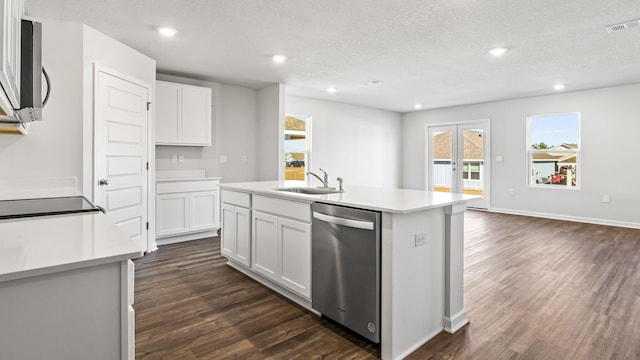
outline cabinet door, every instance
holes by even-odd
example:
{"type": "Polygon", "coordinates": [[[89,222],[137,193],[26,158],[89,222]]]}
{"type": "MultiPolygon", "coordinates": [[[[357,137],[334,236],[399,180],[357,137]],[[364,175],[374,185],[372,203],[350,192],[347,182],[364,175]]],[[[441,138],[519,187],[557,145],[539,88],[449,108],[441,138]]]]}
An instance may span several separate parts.
{"type": "Polygon", "coordinates": [[[252,229],[253,241],[253,263],[252,268],[257,272],[265,276],[277,281],[278,248],[277,237],[278,232],[277,223],[278,218],[275,216],[255,211],[253,213],[253,225],[252,229]]]}
{"type": "Polygon", "coordinates": [[[156,232],[157,236],[161,236],[189,232],[189,195],[185,193],[179,193],[177,194],[169,194],[157,195],[156,200],[156,232]]]}
{"type": "Polygon", "coordinates": [[[233,257],[235,252],[235,245],[236,241],[235,228],[236,228],[235,221],[235,206],[225,203],[224,202],[221,206],[222,223],[221,234],[221,255],[228,257],[233,257]]]}
{"type": "Polygon", "coordinates": [[[182,90],[182,107],[181,111],[182,117],[182,140],[183,144],[211,146],[211,89],[207,88],[183,85],[182,90]]]}
{"type": "Polygon", "coordinates": [[[239,262],[247,266],[251,266],[251,217],[249,208],[235,207],[235,234],[236,238],[235,259],[239,262]]]}
{"type": "Polygon", "coordinates": [[[156,84],[156,143],[161,143],[176,144],[181,142],[182,132],[182,128],[180,119],[181,113],[181,85],[167,82],[157,81],[156,84]]]}
{"type": "Polygon", "coordinates": [[[190,231],[196,231],[214,229],[217,223],[215,210],[217,199],[217,192],[213,191],[207,191],[203,192],[190,193],[190,231]]]}
{"type": "Polygon", "coordinates": [[[310,282],[311,284],[311,228],[310,224],[295,221],[282,218],[278,218],[278,229],[279,257],[280,261],[278,271],[278,280],[281,284],[305,297],[309,298],[311,295],[310,282]]]}

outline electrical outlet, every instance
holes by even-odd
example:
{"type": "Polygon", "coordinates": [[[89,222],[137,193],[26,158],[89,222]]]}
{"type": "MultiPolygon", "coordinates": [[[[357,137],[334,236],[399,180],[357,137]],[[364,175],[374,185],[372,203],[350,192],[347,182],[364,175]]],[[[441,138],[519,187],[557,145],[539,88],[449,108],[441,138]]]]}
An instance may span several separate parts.
{"type": "Polygon", "coordinates": [[[178,162],[180,163],[184,163],[184,156],[182,155],[178,155],[178,162]]]}
{"type": "Polygon", "coordinates": [[[223,164],[228,162],[228,158],[227,155],[220,155],[219,160],[220,163],[224,163],[223,164]]]}
{"type": "Polygon", "coordinates": [[[515,195],[515,190],[513,188],[509,188],[511,189],[508,189],[508,195],[512,197],[516,196],[515,195]]]}
{"type": "Polygon", "coordinates": [[[603,195],[602,200],[603,203],[608,203],[610,202],[610,198],[608,194],[604,194],[606,195],[603,195]]]}
{"type": "Polygon", "coordinates": [[[176,155],[172,155],[172,163],[177,163],[178,161],[178,156],[176,155]]]}
{"type": "Polygon", "coordinates": [[[246,155],[242,155],[241,159],[242,163],[247,163],[248,161],[248,156],[246,155]]]}
{"type": "Polygon", "coordinates": [[[424,233],[418,233],[420,234],[415,234],[415,247],[426,245],[426,234],[424,233]]]}

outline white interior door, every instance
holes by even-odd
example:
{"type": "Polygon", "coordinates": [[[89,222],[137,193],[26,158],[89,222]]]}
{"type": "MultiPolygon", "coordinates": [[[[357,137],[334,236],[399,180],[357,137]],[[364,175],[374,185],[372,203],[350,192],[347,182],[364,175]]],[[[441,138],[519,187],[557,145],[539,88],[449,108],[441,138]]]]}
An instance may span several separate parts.
{"type": "Polygon", "coordinates": [[[105,209],[108,217],[127,235],[139,245],[143,250],[147,251],[147,223],[148,219],[147,206],[148,130],[148,102],[151,92],[150,86],[140,81],[116,74],[97,65],[94,71],[95,90],[94,99],[94,202],[105,209]]]}
{"type": "Polygon", "coordinates": [[[490,156],[489,121],[468,122],[441,126],[428,126],[427,131],[428,159],[427,170],[427,189],[431,191],[462,193],[481,196],[480,199],[469,201],[468,207],[489,209],[490,156]]]}

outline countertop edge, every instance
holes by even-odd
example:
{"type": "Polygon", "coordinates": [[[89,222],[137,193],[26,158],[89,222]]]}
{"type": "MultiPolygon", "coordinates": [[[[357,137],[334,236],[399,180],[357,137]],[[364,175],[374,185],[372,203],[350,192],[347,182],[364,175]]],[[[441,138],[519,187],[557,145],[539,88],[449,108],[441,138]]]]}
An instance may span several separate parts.
{"type": "Polygon", "coordinates": [[[0,274],[0,283],[8,281],[17,280],[36,276],[47,275],[65,271],[74,270],[107,264],[142,257],[144,253],[141,249],[137,251],[125,253],[111,256],[74,262],[63,264],[59,264],[37,268],[7,273],[5,274],[0,274]]]}
{"type": "MultiPolygon", "coordinates": [[[[303,194],[272,190],[272,189],[267,190],[256,188],[251,189],[241,186],[234,185],[234,183],[220,184],[220,190],[231,190],[240,192],[257,194],[287,199],[288,200],[308,202],[319,202],[337,205],[347,206],[383,212],[402,215],[439,208],[443,208],[458,204],[467,203],[468,199],[462,199],[452,200],[445,203],[441,203],[421,206],[407,209],[382,207],[378,206],[365,204],[360,202],[334,200],[326,198],[326,195],[303,194]]],[[[395,189],[398,190],[405,190],[403,189],[395,189]]]]}
{"type": "Polygon", "coordinates": [[[189,178],[156,178],[156,183],[161,182],[168,182],[191,181],[212,180],[219,180],[222,178],[220,177],[193,177],[189,178]]]}

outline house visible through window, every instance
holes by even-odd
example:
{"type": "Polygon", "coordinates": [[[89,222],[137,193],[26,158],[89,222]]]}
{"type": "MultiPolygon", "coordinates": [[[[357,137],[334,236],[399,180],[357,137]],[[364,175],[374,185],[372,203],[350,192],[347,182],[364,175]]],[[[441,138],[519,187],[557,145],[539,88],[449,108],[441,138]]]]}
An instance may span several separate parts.
{"type": "Polygon", "coordinates": [[[580,130],[580,113],[569,113],[566,114],[531,116],[527,118],[528,130],[528,141],[527,148],[529,161],[530,185],[535,186],[541,186],[575,188],[579,188],[580,130]]]}
{"type": "Polygon", "coordinates": [[[284,121],[284,159],[285,163],[284,172],[284,180],[305,180],[308,167],[309,169],[310,149],[310,142],[309,138],[311,116],[286,115],[284,121]]]}

